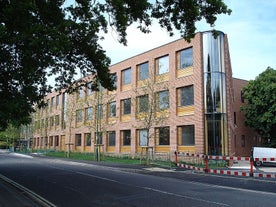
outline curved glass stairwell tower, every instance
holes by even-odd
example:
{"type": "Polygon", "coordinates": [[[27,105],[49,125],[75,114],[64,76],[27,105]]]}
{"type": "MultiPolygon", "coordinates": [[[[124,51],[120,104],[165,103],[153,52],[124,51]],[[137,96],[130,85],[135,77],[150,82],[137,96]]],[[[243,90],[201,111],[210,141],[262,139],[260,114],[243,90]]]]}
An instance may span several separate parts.
{"type": "Polygon", "coordinates": [[[226,89],[226,82],[224,54],[225,54],[224,47],[224,34],[220,31],[217,37],[214,37],[212,32],[203,32],[203,59],[204,81],[204,104],[205,118],[205,133],[206,153],[210,155],[228,155],[227,136],[227,130],[226,89]]]}

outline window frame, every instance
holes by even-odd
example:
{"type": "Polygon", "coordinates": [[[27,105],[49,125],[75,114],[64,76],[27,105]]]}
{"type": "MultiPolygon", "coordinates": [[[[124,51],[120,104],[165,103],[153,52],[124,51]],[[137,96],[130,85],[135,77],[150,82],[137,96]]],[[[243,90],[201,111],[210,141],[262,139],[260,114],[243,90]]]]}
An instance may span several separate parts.
{"type": "Polygon", "coordinates": [[[131,146],[131,130],[123,130],[121,131],[122,139],[122,146],[131,146]]]}
{"type": "Polygon", "coordinates": [[[157,57],[155,61],[156,67],[156,74],[158,75],[162,75],[168,73],[169,73],[169,66],[170,68],[169,61],[169,55],[165,55],[163,56],[162,56],[158,58],[157,57]],[[161,65],[163,61],[163,60],[167,60],[167,61],[164,66],[161,65]]]}
{"type": "Polygon", "coordinates": [[[127,85],[131,84],[131,78],[132,80],[131,73],[131,67],[128,68],[123,70],[122,71],[122,85],[127,85]]]}
{"type": "Polygon", "coordinates": [[[88,82],[90,83],[87,83],[86,90],[86,94],[87,96],[91,96],[93,93],[92,86],[92,82],[88,82]]]}
{"type": "Polygon", "coordinates": [[[122,115],[130,115],[131,113],[131,98],[126,98],[128,99],[123,99],[122,102],[122,115]],[[130,113],[126,113],[126,109],[125,111],[127,104],[126,106],[126,101],[129,101],[129,109],[128,108],[127,112],[130,111],[128,112],[130,113]]]}
{"type": "MultiPolygon", "coordinates": [[[[194,104],[194,85],[187,85],[189,86],[184,86],[177,89],[177,103],[178,107],[193,106],[194,104]],[[192,88],[192,92],[193,99],[192,97],[192,99],[186,98],[188,97],[185,91],[185,89],[189,90],[187,89],[192,88]],[[191,101],[189,101],[189,100],[193,100],[191,101]],[[187,102],[186,100],[187,100],[188,100],[187,102]],[[185,103],[186,102],[188,103],[185,103]]],[[[187,92],[191,92],[191,91],[189,91],[187,92]]],[[[190,95],[191,95],[191,94],[187,94],[190,95]]]]}
{"type": "Polygon", "coordinates": [[[103,104],[99,104],[97,105],[97,109],[96,118],[98,119],[102,119],[103,117],[103,104]]]}
{"type": "Polygon", "coordinates": [[[93,108],[92,107],[88,107],[86,108],[85,109],[85,121],[92,121],[93,119],[93,108]],[[91,111],[91,113],[88,112],[91,111]]]}
{"type": "Polygon", "coordinates": [[[92,138],[91,133],[86,133],[84,134],[85,142],[85,146],[91,146],[92,142],[92,138]]]}
{"type": "Polygon", "coordinates": [[[170,105],[169,94],[169,90],[165,90],[157,92],[157,110],[160,111],[166,110],[169,109],[170,105]],[[167,95],[164,95],[164,96],[161,101],[160,97],[161,99],[161,96],[159,95],[163,93],[167,93],[167,95]],[[162,100],[165,98],[167,97],[167,100],[162,100]],[[161,107],[161,104],[164,105],[166,106],[161,107]]]}
{"type": "Polygon", "coordinates": [[[82,87],[79,87],[77,91],[77,99],[81,99],[84,98],[84,91],[82,87]]]}
{"type": "Polygon", "coordinates": [[[193,47],[189,47],[184,49],[183,49],[179,51],[178,52],[178,56],[179,60],[177,64],[178,69],[180,69],[180,70],[188,68],[193,66],[193,47]],[[188,61],[187,62],[187,63],[184,62],[188,61]]]}
{"type": "Polygon", "coordinates": [[[138,132],[139,138],[138,142],[138,146],[143,147],[144,146],[148,146],[149,142],[148,144],[149,140],[148,139],[148,133],[149,133],[147,129],[139,129],[138,132]],[[140,144],[142,143],[141,138],[142,137],[146,140],[142,140],[144,141],[142,142],[146,144],[140,144]],[[141,131],[142,133],[147,132],[145,134],[147,135],[143,135],[143,133],[141,136],[141,131]]]}
{"type": "Polygon", "coordinates": [[[148,112],[149,108],[149,98],[148,94],[144,94],[146,95],[139,96],[137,97],[138,103],[138,108],[137,112],[140,113],[144,113],[148,112]],[[144,101],[146,102],[143,102],[144,101]]]}
{"type": "Polygon", "coordinates": [[[143,63],[142,63],[138,65],[137,66],[138,75],[136,76],[139,78],[136,78],[140,81],[141,81],[145,80],[149,78],[149,63],[148,61],[143,63]]]}
{"type": "Polygon", "coordinates": [[[112,101],[114,102],[110,102],[108,105],[108,117],[113,118],[111,117],[116,117],[116,101],[112,101]]]}
{"type": "Polygon", "coordinates": [[[158,140],[157,145],[160,146],[170,146],[170,127],[168,126],[164,126],[166,127],[160,127],[156,128],[158,134],[157,138],[158,136],[158,140]],[[162,135],[168,135],[166,138],[163,136],[161,137],[160,134],[161,136],[161,132],[162,130],[166,130],[166,132],[162,132],[162,135]],[[161,138],[164,138],[166,139],[161,142],[161,138]]]}
{"type": "Polygon", "coordinates": [[[55,115],[55,126],[59,126],[60,124],[60,116],[59,115],[55,115]]]}
{"type": "Polygon", "coordinates": [[[179,134],[178,133],[179,139],[179,143],[180,141],[179,145],[182,146],[195,146],[195,125],[181,125],[183,126],[178,126],[179,134]],[[192,131],[189,131],[190,130],[192,131]]]}
{"type": "Polygon", "coordinates": [[[76,122],[79,123],[83,121],[83,110],[82,109],[78,109],[77,111],[76,109],[76,122]]]}
{"type": "Polygon", "coordinates": [[[82,134],[80,133],[76,133],[75,136],[75,145],[76,147],[80,147],[82,142],[82,134]]]}
{"type": "Polygon", "coordinates": [[[109,131],[108,134],[108,142],[107,145],[108,143],[108,147],[115,147],[116,145],[116,131],[109,131]],[[114,139],[114,145],[112,141],[112,145],[110,140],[112,139],[111,138],[114,139]],[[114,134],[114,138],[113,136],[114,134]]]}
{"type": "Polygon", "coordinates": [[[112,73],[111,76],[112,81],[113,79],[113,84],[112,84],[114,88],[117,88],[117,73],[112,73]]]}

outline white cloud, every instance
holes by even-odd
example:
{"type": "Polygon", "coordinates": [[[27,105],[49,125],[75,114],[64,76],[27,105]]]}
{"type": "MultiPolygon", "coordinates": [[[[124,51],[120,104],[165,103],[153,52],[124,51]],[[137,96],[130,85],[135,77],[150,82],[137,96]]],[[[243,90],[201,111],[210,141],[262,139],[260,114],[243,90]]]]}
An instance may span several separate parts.
{"type": "Polygon", "coordinates": [[[163,30],[156,24],[151,27],[151,33],[147,34],[142,33],[139,29],[137,29],[135,25],[132,26],[127,29],[127,47],[119,43],[117,35],[115,31],[112,31],[105,35],[105,39],[101,44],[104,50],[106,50],[108,56],[111,58],[112,64],[116,63],[123,60],[144,52],[154,48],[165,44],[179,38],[179,36],[170,37],[167,31],[163,30]]]}
{"type": "MultiPolygon", "coordinates": [[[[269,66],[270,66],[276,69],[276,17],[276,0],[265,1],[253,0],[241,0],[237,1],[227,0],[225,2],[233,11],[231,15],[219,15],[215,27],[215,29],[223,31],[228,37],[233,74],[234,77],[248,80],[253,79],[262,72],[269,66]]],[[[128,47],[118,43],[115,32],[108,34],[102,45],[111,59],[113,64],[138,54],[162,45],[180,38],[180,34],[170,37],[167,32],[161,29],[157,23],[151,27],[152,33],[148,34],[143,34],[133,26],[127,30],[128,47]]],[[[198,31],[204,31],[212,29],[203,21],[197,24],[198,31]]]]}

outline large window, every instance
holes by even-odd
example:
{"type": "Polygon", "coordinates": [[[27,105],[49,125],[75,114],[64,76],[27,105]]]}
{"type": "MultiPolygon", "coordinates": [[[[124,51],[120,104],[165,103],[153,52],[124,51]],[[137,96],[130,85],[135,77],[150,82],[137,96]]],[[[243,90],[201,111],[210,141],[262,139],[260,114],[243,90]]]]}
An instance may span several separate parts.
{"type": "Polygon", "coordinates": [[[168,73],[169,71],[169,57],[168,55],[166,56],[161,57],[157,59],[156,60],[156,67],[157,67],[156,69],[157,75],[162,75],[160,74],[168,73]]]}
{"type": "Polygon", "coordinates": [[[115,146],[116,144],[116,132],[115,131],[111,131],[109,132],[108,133],[108,146],[115,146]]]}
{"type": "Polygon", "coordinates": [[[57,108],[60,104],[60,101],[61,95],[57,95],[56,98],[56,106],[57,108]]]}
{"type": "Polygon", "coordinates": [[[85,145],[87,146],[91,146],[91,133],[86,133],[84,134],[85,138],[85,145]]]}
{"type": "Polygon", "coordinates": [[[87,91],[86,89],[87,96],[93,95],[92,94],[92,82],[89,82],[87,85],[87,91]]]}
{"type": "Polygon", "coordinates": [[[144,129],[140,129],[139,131],[138,129],[139,141],[139,146],[148,146],[148,130],[144,129]]]}
{"type": "Polygon", "coordinates": [[[115,89],[117,86],[117,74],[116,73],[112,73],[111,75],[111,79],[113,82],[113,84],[112,84],[115,89]]]}
{"type": "Polygon", "coordinates": [[[178,106],[185,106],[194,105],[194,89],[193,85],[189,86],[188,86],[177,89],[178,101],[178,106]]]}
{"type": "Polygon", "coordinates": [[[131,114],[131,99],[129,98],[130,99],[126,99],[122,100],[122,115],[126,115],[131,114]]]}
{"type": "Polygon", "coordinates": [[[85,117],[86,121],[91,121],[93,118],[93,108],[91,107],[89,107],[85,109],[85,117]]]}
{"type": "Polygon", "coordinates": [[[75,145],[77,146],[81,146],[81,134],[76,134],[75,137],[75,145]]]}
{"type": "Polygon", "coordinates": [[[55,97],[52,97],[51,100],[51,108],[53,108],[55,104],[55,97]]]}
{"type": "Polygon", "coordinates": [[[115,101],[110,103],[109,104],[109,110],[108,108],[109,112],[108,110],[109,116],[110,117],[116,117],[116,102],[115,101]]]}
{"type": "Polygon", "coordinates": [[[82,122],[83,119],[82,110],[77,110],[76,113],[76,118],[77,122],[82,122]]]}
{"type": "Polygon", "coordinates": [[[50,117],[50,127],[53,127],[54,125],[54,116],[50,117]]]}
{"type": "Polygon", "coordinates": [[[59,146],[59,136],[55,136],[55,146],[59,146]]]}
{"type": "Polygon", "coordinates": [[[170,132],[169,127],[159,127],[161,128],[157,128],[156,131],[158,139],[158,140],[157,144],[160,145],[170,145],[170,132]]]}
{"type": "Polygon", "coordinates": [[[55,125],[58,126],[59,126],[60,122],[60,120],[59,115],[55,115],[55,125]]]}
{"type": "Polygon", "coordinates": [[[97,119],[102,119],[103,117],[103,104],[99,104],[97,108],[97,119]]]}
{"type": "Polygon", "coordinates": [[[193,48],[191,48],[193,47],[189,48],[179,51],[178,55],[177,53],[178,58],[179,62],[178,60],[178,69],[184,69],[193,65],[193,48]]]}
{"type": "MultiPolygon", "coordinates": [[[[54,144],[53,140],[53,136],[50,136],[49,139],[50,141],[49,142],[50,146],[53,146],[53,142],[54,144]]],[[[41,147],[43,142],[43,137],[41,140],[41,147]]]]}
{"type": "Polygon", "coordinates": [[[158,103],[158,109],[159,111],[164,110],[169,108],[169,92],[167,89],[166,91],[162,91],[157,93],[158,101],[157,99],[158,103]]]}
{"type": "Polygon", "coordinates": [[[148,78],[149,74],[149,64],[150,63],[147,62],[143,63],[137,66],[138,76],[138,80],[144,80],[148,78]]]}
{"type": "Polygon", "coordinates": [[[122,71],[122,85],[126,85],[131,84],[131,68],[129,68],[122,71]]]}
{"type": "Polygon", "coordinates": [[[131,130],[123,130],[122,132],[121,130],[122,141],[122,145],[125,146],[130,146],[131,144],[131,130]]]}
{"type": "Polygon", "coordinates": [[[84,92],[82,88],[80,87],[78,90],[77,98],[78,97],[80,99],[84,97],[84,92]]]}
{"type": "Polygon", "coordinates": [[[179,138],[180,143],[179,143],[180,145],[191,146],[195,145],[195,135],[194,137],[195,130],[194,125],[184,125],[186,126],[182,126],[178,127],[178,131],[180,138],[179,136],[180,140],[179,138]]]}
{"type": "Polygon", "coordinates": [[[103,142],[103,133],[101,132],[95,132],[95,143],[98,144],[102,144],[103,142]]]}
{"type": "Polygon", "coordinates": [[[149,105],[148,95],[142,95],[144,96],[139,96],[137,100],[138,100],[138,113],[147,112],[148,110],[148,106],[149,108],[148,103],[149,105]]]}

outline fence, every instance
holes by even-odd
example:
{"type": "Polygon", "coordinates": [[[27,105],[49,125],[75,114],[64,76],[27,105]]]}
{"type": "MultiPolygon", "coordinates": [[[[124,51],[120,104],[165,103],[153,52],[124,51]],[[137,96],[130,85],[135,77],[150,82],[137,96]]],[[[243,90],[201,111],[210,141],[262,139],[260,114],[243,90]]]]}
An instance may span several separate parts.
{"type": "Polygon", "coordinates": [[[265,162],[272,161],[276,161],[276,158],[260,158],[233,156],[219,156],[199,154],[194,154],[179,152],[175,152],[175,163],[176,161],[178,167],[182,167],[188,169],[189,169],[200,172],[218,174],[224,175],[241,176],[259,177],[266,178],[276,178],[276,173],[262,173],[254,172],[254,162],[260,161],[265,162]],[[238,170],[239,171],[226,169],[231,164],[231,160],[232,162],[237,161],[249,161],[250,165],[249,166],[249,170],[246,171],[238,170]],[[212,161],[219,161],[221,165],[217,164],[220,168],[218,170],[216,167],[213,163],[210,165],[211,160],[212,161]]]}

